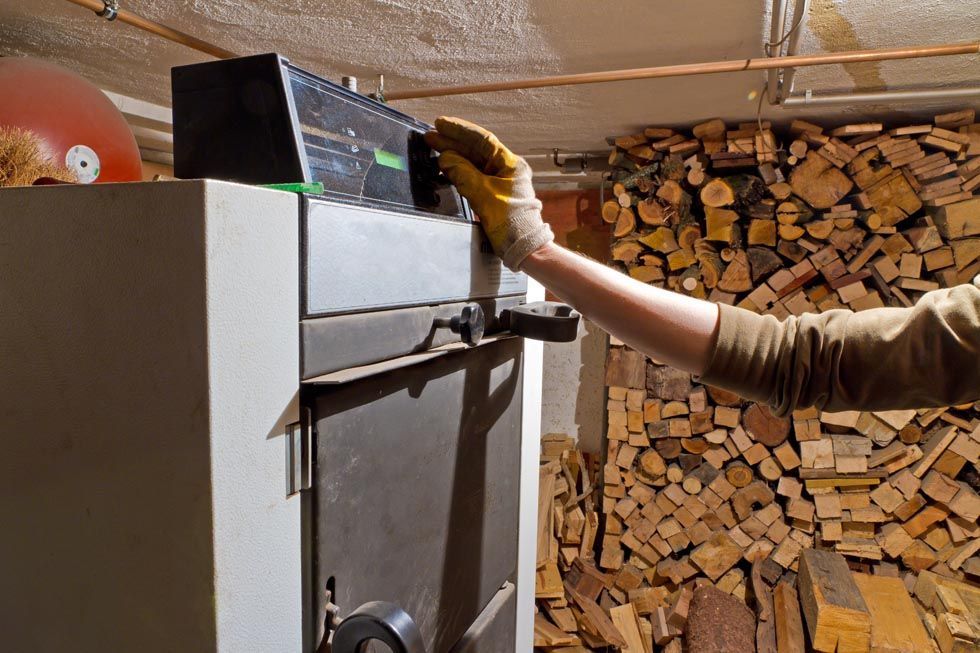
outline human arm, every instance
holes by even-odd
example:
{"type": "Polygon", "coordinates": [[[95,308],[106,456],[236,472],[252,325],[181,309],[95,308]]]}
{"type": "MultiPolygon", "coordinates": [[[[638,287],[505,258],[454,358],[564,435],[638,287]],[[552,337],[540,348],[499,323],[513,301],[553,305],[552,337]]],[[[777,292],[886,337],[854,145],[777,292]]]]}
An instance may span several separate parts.
{"type": "Polygon", "coordinates": [[[742,397],[771,405],[777,414],[786,415],[797,407],[816,406],[826,411],[907,409],[960,404],[980,399],[980,288],[970,284],[927,293],[912,308],[880,308],[856,313],[845,309],[790,317],[783,321],[732,306],[717,305],[644,284],[551,243],[527,256],[521,268],[604,329],[633,348],[657,360],[700,376],[699,381],[735,392],[742,397]]]}
{"type": "Polygon", "coordinates": [[[441,153],[438,164],[475,209],[492,245],[508,267],[525,271],[602,328],[648,356],[695,374],[702,372],[709,357],[719,310],[712,304],[647,285],[554,244],[552,233],[540,217],[541,203],[535,198],[529,165],[510,151],[490,132],[458,118],[438,118],[435,130],[426,135],[428,143],[441,153]]]}
{"type": "Polygon", "coordinates": [[[699,376],[701,381],[731,390],[746,398],[772,405],[783,415],[798,407],[814,405],[825,410],[880,410],[957,404],[980,398],[980,289],[970,285],[928,293],[912,308],[875,309],[858,313],[838,311],[787,318],[784,322],[734,307],[714,304],[649,286],[555,245],[540,217],[540,204],[534,205],[529,170],[490,133],[457,119],[441,119],[428,139],[433,147],[444,150],[439,164],[475,208],[495,249],[510,268],[524,270],[614,336],[648,356],[699,376]],[[524,244],[516,257],[514,243],[524,244]]]}
{"type": "Polygon", "coordinates": [[[524,261],[521,269],[539,281],[560,298],[571,304],[587,318],[631,347],[654,359],[694,374],[700,374],[705,370],[711,354],[718,320],[718,307],[711,303],[645,284],[606,266],[569,251],[553,243],[548,243],[530,254],[524,261]]]}

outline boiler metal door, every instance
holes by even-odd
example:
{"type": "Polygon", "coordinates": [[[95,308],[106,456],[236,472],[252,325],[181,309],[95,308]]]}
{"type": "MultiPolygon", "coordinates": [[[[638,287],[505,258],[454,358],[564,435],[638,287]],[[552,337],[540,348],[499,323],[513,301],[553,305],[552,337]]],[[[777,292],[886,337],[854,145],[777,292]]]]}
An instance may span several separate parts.
{"type": "Polygon", "coordinates": [[[331,587],[341,618],[367,601],[389,601],[402,607],[417,622],[429,653],[447,653],[506,581],[516,576],[522,369],[522,339],[508,338],[340,385],[307,387],[304,403],[311,408],[315,432],[315,462],[312,503],[314,600],[317,642],[323,636],[324,590],[331,587]]]}

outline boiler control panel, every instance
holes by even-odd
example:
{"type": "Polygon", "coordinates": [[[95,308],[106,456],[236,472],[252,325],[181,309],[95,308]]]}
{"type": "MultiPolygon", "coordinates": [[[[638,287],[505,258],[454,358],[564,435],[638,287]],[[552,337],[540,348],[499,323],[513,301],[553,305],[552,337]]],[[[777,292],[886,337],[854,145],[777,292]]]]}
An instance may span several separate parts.
{"type": "Polygon", "coordinates": [[[255,184],[322,182],[328,197],[346,203],[470,222],[469,207],[436,166],[436,155],[421,138],[429,126],[388,106],[302,70],[275,53],[175,67],[172,72],[175,174],[181,178],[213,178],[255,184]]]}

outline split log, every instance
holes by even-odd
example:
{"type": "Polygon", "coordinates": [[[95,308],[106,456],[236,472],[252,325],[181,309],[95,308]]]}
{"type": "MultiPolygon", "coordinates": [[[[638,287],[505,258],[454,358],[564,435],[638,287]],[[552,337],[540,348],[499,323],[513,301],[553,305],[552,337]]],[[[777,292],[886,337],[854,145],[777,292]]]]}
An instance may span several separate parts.
{"type": "Polygon", "coordinates": [[[699,546],[690,554],[690,559],[711,581],[716,581],[742,558],[742,548],[733,540],[729,534],[722,530],[713,534],[710,539],[699,546]]]}
{"type": "Polygon", "coordinates": [[[730,245],[735,243],[736,239],[735,234],[738,228],[734,226],[739,219],[738,213],[730,210],[710,207],[706,207],[705,212],[706,218],[705,222],[706,226],[705,239],[710,241],[723,242],[730,245]]]}
{"type": "Polygon", "coordinates": [[[819,240],[824,240],[828,238],[836,226],[834,220],[816,220],[806,224],[805,228],[807,233],[812,237],[819,240]]]}
{"type": "Polygon", "coordinates": [[[734,494],[731,502],[733,510],[738,517],[743,520],[749,517],[753,508],[758,505],[758,507],[763,508],[771,504],[775,497],[773,491],[764,483],[760,481],[755,481],[745,487],[740,489],[734,494]]]}
{"type": "Polygon", "coordinates": [[[752,281],[753,284],[759,284],[762,280],[783,267],[783,263],[779,256],[770,249],[761,247],[748,247],[747,252],[752,281]]]}
{"type": "Polygon", "coordinates": [[[644,646],[640,631],[638,616],[632,604],[627,603],[610,609],[610,618],[625,642],[621,649],[622,653],[644,653],[644,646]]]}
{"type": "Polygon", "coordinates": [[[814,650],[823,653],[867,653],[870,649],[870,636],[871,624],[867,607],[842,555],[810,549],[803,551],[800,558],[799,591],[803,613],[814,650]]]}
{"type": "Polygon", "coordinates": [[[601,208],[601,216],[604,222],[611,224],[615,223],[617,221],[621,207],[616,200],[609,200],[604,202],[601,208]]]}
{"type": "Polygon", "coordinates": [[[627,263],[631,263],[637,260],[645,250],[636,240],[626,239],[620,239],[613,244],[611,251],[611,256],[612,260],[627,263]]]}
{"type": "Polygon", "coordinates": [[[814,213],[803,201],[797,198],[791,197],[786,200],[777,206],[776,211],[776,218],[780,225],[791,225],[804,224],[810,221],[813,217],[814,213]]]}
{"type": "Polygon", "coordinates": [[[837,203],[851,191],[853,183],[845,174],[836,168],[826,159],[813,152],[809,152],[804,161],[791,172],[789,181],[794,193],[814,208],[819,209],[829,208],[837,203]]]}
{"type": "Polygon", "coordinates": [[[722,277],[726,267],[716,249],[710,244],[705,241],[698,241],[695,245],[694,249],[696,259],[698,260],[701,277],[705,287],[710,289],[715,288],[722,277]]]}
{"type": "Polygon", "coordinates": [[[779,225],[778,229],[778,233],[781,238],[788,241],[794,241],[799,239],[806,233],[804,228],[796,225],[779,225]]]}
{"type": "Polygon", "coordinates": [[[791,426],[790,419],[775,417],[769,408],[760,404],[753,404],[743,412],[743,423],[746,431],[757,441],[771,448],[777,447],[785,441],[789,434],[791,426]]]}
{"type": "Polygon", "coordinates": [[[777,653],[805,653],[805,642],[799,601],[796,589],[787,582],[783,581],[776,585],[773,595],[777,644],[777,653]]]}
{"type": "MultiPolygon", "coordinates": [[[[653,226],[662,226],[665,222],[665,216],[663,208],[655,198],[647,198],[637,204],[637,213],[642,223],[653,226]]],[[[603,216],[605,220],[605,212],[603,216]]]]}
{"type": "Polygon", "coordinates": [[[887,651],[891,653],[916,653],[930,650],[931,642],[924,628],[910,596],[901,579],[855,573],[853,579],[869,611],[870,621],[870,643],[872,651],[887,651]]]}
{"type": "Polygon", "coordinates": [[[726,292],[745,292],[752,289],[751,270],[746,252],[742,250],[738,250],[729,264],[721,278],[717,284],[717,288],[726,292]]]}
{"type": "Polygon", "coordinates": [[[735,205],[741,207],[747,207],[760,201],[765,195],[766,187],[758,177],[747,175],[734,175],[726,177],[717,178],[708,183],[701,189],[700,194],[701,201],[705,206],[718,208],[735,205]]]}
{"type": "Polygon", "coordinates": [[[693,251],[697,241],[701,239],[701,230],[699,226],[694,224],[688,224],[679,227],[677,231],[677,243],[680,248],[689,251],[693,251]]]}
{"type": "Polygon", "coordinates": [[[756,602],[757,623],[756,636],[756,653],[777,653],[777,644],[774,611],[773,593],[762,577],[763,562],[757,560],[752,563],[751,574],[751,583],[756,602]]]}
{"type": "Polygon", "coordinates": [[[679,249],[673,229],[666,227],[660,227],[649,234],[638,239],[639,242],[654,250],[665,254],[669,254],[679,249]]]}
{"type": "Polygon", "coordinates": [[[776,247],[776,229],[777,223],[771,219],[755,219],[750,222],[747,237],[748,245],[762,245],[772,247],[776,247]]]}
{"type": "Polygon", "coordinates": [[[635,230],[636,226],[635,214],[631,208],[622,208],[620,212],[613,230],[613,235],[619,239],[630,234],[635,230]]]}

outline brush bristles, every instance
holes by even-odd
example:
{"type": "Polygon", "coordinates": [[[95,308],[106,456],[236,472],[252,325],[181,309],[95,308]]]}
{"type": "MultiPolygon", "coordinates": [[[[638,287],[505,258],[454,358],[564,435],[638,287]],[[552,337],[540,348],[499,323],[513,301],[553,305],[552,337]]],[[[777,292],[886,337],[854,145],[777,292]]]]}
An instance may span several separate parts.
{"type": "Polygon", "coordinates": [[[16,127],[0,127],[0,187],[29,186],[39,178],[48,177],[67,182],[78,183],[77,175],[67,167],[53,162],[44,151],[41,141],[35,133],[16,127]]]}

